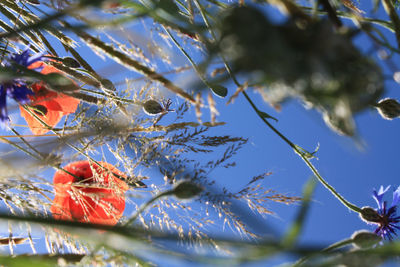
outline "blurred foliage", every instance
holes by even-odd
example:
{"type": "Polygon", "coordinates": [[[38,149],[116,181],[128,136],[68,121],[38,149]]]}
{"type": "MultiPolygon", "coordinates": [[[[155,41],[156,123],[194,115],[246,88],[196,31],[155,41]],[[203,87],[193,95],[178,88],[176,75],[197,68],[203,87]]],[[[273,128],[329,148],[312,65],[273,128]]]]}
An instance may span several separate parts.
{"type": "Polygon", "coordinates": [[[353,119],[353,114],[366,109],[377,101],[383,90],[383,77],[380,69],[377,64],[362,54],[352,43],[350,30],[336,31],[329,20],[322,20],[298,21],[292,18],[282,25],[272,25],[258,9],[247,7],[240,7],[229,10],[221,22],[221,36],[217,46],[227,58],[233,61],[233,71],[257,73],[254,81],[260,85],[267,84],[265,88],[259,89],[265,100],[276,105],[292,97],[299,97],[307,107],[320,110],[327,125],[340,134],[353,135],[355,131],[353,119]]]}
{"type": "MultiPolygon", "coordinates": [[[[235,167],[234,157],[247,142],[247,138],[213,134],[214,127],[225,127],[217,120],[219,113],[214,97],[219,97],[231,104],[240,93],[244,95],[258,116],[302,158],[321,182],[322,177],[309,161],[317,151],[311,153],[294,144],[269,124],[268,119],[277,119],[258,109],[245,91],[255,90],[276,109],[284,108],[284,102],[299,98],[305,107],[318,110],[329,127],[337,133],[350,136],[357,135],[353,115],[374,107],[386,118],[399,118],[398,102],[394,100],[379,101],[384,91],[384,74],[381,64],[390,64],[392,55],[400,52],[400,20],[395,10],[399,1],[372,1],[376,9],[382,5],[391,20],[374,17],[374,11],[359,10],[357,2],[349,0],[294,1],[288,0],[250,1],[180,0],[3,0],[0,4],[0,85],[15,79],[22,79],[30,85],[43,81],[49,90],[76,98],[81,101],[77,111],[54,128],[41,122],[50,132],[40,136],[27,135],[24,126],[11,121],[7,128],[7,135],[0,136],[2,151],[0,162],[0,197],[3,207],[0,219],[9,225],[0,243],[9,247],[9,254],[0,255],[0,263],[9,266],[33,265],[44,266],[81,264],[86,265],[127,265],[152,266],[168,259],[210,264],[236,264],[266,260],[277,255],[297,256],[298,261],[287,265],[308,266],[375,266],[398,257],[400,250],[398,242],[379,244],[375,234],[356,232],[351,238],[326,247],[297,245],[316,183],[312,181],[306,185],[303,198],[287,196],[266,188],[264,179],[272,174],[267,172],[243,178],[243,187],[234,192],[230,185],[219,187],[213,172],[235,167]],[[49,211],[54,193],[50,168],[61,171],[67,163],[84,159],[92,162],[109,161],[126,174],[125,181],[131,188],[126,195],[125,217],[115,227],[53,220],[49,211]],[[268,208],[270,201],[287,204],[303,201],[292,227],[283,238],[268,237],[256,230],[261,217],[275,213],[268,208]],[[59,73],[42,74],[25,66],[6,64],[8,57],[27,45],[35,53],[46,55],[46,63],[58,69],[59,73]],[[361,35],[369,39],[375,51],[383,49],[387,52],[380,62],[354,44],[354,39],[361,35]],[[270,17],[270,7],[279,8],[284,18],[280,23],[270,17]],[[393,45],[381,31],[383,27],[392,31],[398,43],[393,45]],[[174,53],[182,53],[188,64],[176,63],[174,53]],[[27,255],[20,246],[29,243],[30,251],[27,255]],[[226,225],[229,238],[219,234],[226,225]],[[353,19],[355,24],[343,23],[343,18],[353,19]],[[99,59],[107,60],[104,68],[99,65],[99,59]],[[187,82],[194,72],[198,79],[187,82]],[[92,50],[99,58],[88,55],[92,50]]],[[[16,106],[9,103],[10,114],[16,106]]],[[[33,109],[31,115],[40,120],[33,109]]],[[[29,104],[20,107],[30,110],[29,104]]],[[[269,227],[262,221],[263,229],[269,227]]]]}

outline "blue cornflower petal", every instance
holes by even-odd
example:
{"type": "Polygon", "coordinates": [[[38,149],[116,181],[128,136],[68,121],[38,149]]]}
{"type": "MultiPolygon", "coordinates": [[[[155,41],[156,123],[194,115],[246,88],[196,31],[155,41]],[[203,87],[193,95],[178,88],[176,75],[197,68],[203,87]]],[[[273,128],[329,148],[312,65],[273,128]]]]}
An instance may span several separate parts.
{"type": "Polygon", "coordinates": [[[393,195],[393,199],[391,207],[397,206],[399,204],[400,200],[400,186],[394,191],[393,195]]]}
{"type": "Polygon", "coordinates": [[[386,189],[382,188],[384,187],[382,185],[377,193],[375,189],[373,191],[373,197],[376,201],[379,209],[380,211],[383,207],[383,202],[382,202],[384,194],[389,190],[390,186],[390,185],[386,187],[386,189]]]}
{"type": "Polygon", "coordinates": [[[7,90],[4,86],[0,86],[0,120],[1,124],[5,123],[6,122],[9,120],[7,110],[6,102],[7,90]]]}
{"type": "Polygon", "coordinates": [[[29,66],[34,63],[38,61],[43,61],[44,59],[43,60],[44,53],[36,53],[27,60],[27,66],[29,66]]]}
{"type": "Polygon", "coordinates": [[[376,214],[372,220],[368,221],[378,225],[374,232],[378,235],[385,239],[392,240],[394,236],[397,236],[396,230],[400,230],[400,226],[398,225],[400,222],[400,216],[397,216],[397,206],[400,202],[400,187],[396,188],[398,189],[393,192],[393,199],[392,203],[390,207],[388,207],[387,201],[383,201],[385,193],[389,190],[390,186],[384,188],[381,186],[378,192],[375,190],[373,190],[373,197],[376,201],[378,205],[378,209],[376,210],[376,214]]]}
{"type": "Polygon", "coordinates": [[[26,66],[25,65],[25,63],[29,57],[29,50],[27,49],[20,54],[15,53],[9,58],[13,61],[18,64],[26,66]]]}
{"type": "Polygon", "coordinates": [[[28,47],[24,49],[22,53],[19,54],[15,53],[10,57],[10,61],[11,61],[14,63],[16,63],[23,66],[28,67],[35,62],[44,60],[43,57],[44,53],[37,53],[31,56],[30,57],[29,49],[29,45],[28,47]]]}
{"type": "MultiPolygon", "coordinates": [[[[0,85],[0,124],[3,125],[10,120],[9,119],[7,109],[7,96],[14,99],[16,101],[21,104],[26,104],[30,101],[29,96],[34,94],[31,89],[29,89],[24,79],[20,78],[15,78],[4,83],[0,85]]],[[[21,65],[27,67],[36,62],[42,60],[43,54],[39,53],[32,56],[30,56],[29,47],[28,47],[20,53],[15,53],[11,55],[7,61],[6,66],[10,67],[14,64],[21,65]]],[[[35,68],[37,71],[41,68],[35,68]]]]}
{"type": "Polygon", "coordinates": [[[28,97],[28,95],[32,95],[34,94],[26,85],[22,85],[18,86],[13,85],[13,89],[11,91],[11,97],[15,100],[21,104],[27,104],[30,100],[28,97]]]}

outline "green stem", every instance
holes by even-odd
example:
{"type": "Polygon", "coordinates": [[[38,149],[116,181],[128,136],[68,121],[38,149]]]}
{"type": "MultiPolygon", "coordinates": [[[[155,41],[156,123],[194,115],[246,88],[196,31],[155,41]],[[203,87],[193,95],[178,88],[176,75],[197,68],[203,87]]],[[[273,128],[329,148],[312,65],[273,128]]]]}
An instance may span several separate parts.
{"type": "Polygon", "coordinates": [[[41,158],[42,156],[42,155],[40,151],[39,151],[22,137],[14,128],[10,127],[11,131],[27,146],[32,150],[37,153],[41,158]]]}
{"type": "Polygon", "coordinates": [[[386,12],[389,16],[393,24],[394,29],[396,38],[399,47],[400,49],[400,19],[391,1],[392,0],[383,0],[382,3],[386,12]]]}
{"type": "MultiPolygon", "coordinates": [[[[94,163],[102,169],[106,170],[108,169],[103,166],[97,161],[78,147],[66,141],[65,140],[65,144],[69,146],[84,156],[92,162],[94,163]]],[[[61,134],[55,131],[53,131],[53,128],[47,124],[42,120],[33,112],[25,105],[21,106],[32,116],[36,119],[44,126],[55,134],[60,138],[62,137],[61,134]]],[[[56,168],[62,170],[67,173],[75,177],[76,178],[80,178],[75,175],[57,166],[56,168]]],[[[5,139],[5,140],[9,141],[6,139],[5,139]]]]}
{"type": "MultiPolygon", "coordinates": [[[[13,146],[18,149],[27,154],[33,158],[40,161],[44,160],[43,156],[42,156],[39,151],[39,155],[37,155],[33,153],[21,146],[3,137],[0,137],[0,140],[4,141],[4,142],[13,146]]],[[[60,167],[56,165],[51,165],[54,169],[62,171],[74,177],[79,179],[79,177],[60,167]]],[[[36,153],[36,150],[35,151],[36,153]]]]}
{"type": "MultiPolygon", "coordinates": [[[[358,213],[361,213],[361,208],[353,204],[348,201],[342,196],[328,183],[323,178],[318,171],[310,161],[307,157],[304,152],[299,149],[299,147],[292,142],[271,124],[261,115],[260,111],[245,91],[242,91],[243,94],[253,109],[263,122],[284,141],[298,154],[310,169],[317,178],[323,185],[326,188],[346,207],[358,213]]],[[[201,5],[198,0],[194,0],[202,16],[204,21],[212,36],[215,40],[215,35],[212,29],[201,5]]],[[[227,60],[221,54],[221,57],[224,63],[228,73],[234,82],[238,87],[242,86],[238,81],[235,76],[227,62],[227,60]]]]}
{"type": "Polygon", "coordinates": [[[170,38],[174,43],[177,47],[184,55],[191,64],[199,77],[204,84],[211,89],[211,86],[205,78],[204,74],[203,73],[198,67],[191,57],[190,56],[179,43],[173,36],[171,32],[166,28],[163,26],[162,26],[170,38]]]}
{"type": "Polygon", "coordinates": [[[130,224],[136,220],[139,216],[142,213],[154,202],[159,199],[166,196],[172,195],[174,192],[173,190],[169,190],[164,192],[163,192],[155,196],[141,206],[136,212],[124,225],[126,225],[130,224]]]}
{"type": "Polygon", "coordinates": [[[112,99],[116,101],[123,102],[131,104],[139,105],[143,105],[143,103],[138,101],[133,100],[108,94],[103,92],[91,90],[86,88],[82,88],[81,86],[80,91],[86,92],[103,96],[107,97],[111,97],[112,99]]]}
{"type": "Polygon", "coordinates": [[[348,201],[342,196],[323,178],[315,167],[305,155],[303,151],[299,150],[298,146],[293,143],[272,125],[263,117],[259,113],[258,109],[245,91],[242,92],[246,99],[250,104],[262,121],[273,131],[284,141],[297,153],[311,170],[316,177],[323,185],[326,188],[337,198],[338,198],[340,202],[348,208],[358,213],[362,212],[360,208],[353,204],[348,201]]]}

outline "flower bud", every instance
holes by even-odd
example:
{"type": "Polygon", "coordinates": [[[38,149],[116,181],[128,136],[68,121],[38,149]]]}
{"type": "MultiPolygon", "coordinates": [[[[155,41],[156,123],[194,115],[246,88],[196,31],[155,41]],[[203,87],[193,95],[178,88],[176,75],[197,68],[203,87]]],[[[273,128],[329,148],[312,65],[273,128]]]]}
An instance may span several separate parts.
{"type": "Polygon", "coordinates": [[[112,91],[116,91],[116,89],[113,83],[108,79],[102,79],[100,82],[102,87],[107,90],[112,91]]]}
{"type": "Polygon", "coordinates": [[[376,105],[377,108],[379,113],[384,119],[391,120],[400,116],[400,104],[397,100],[389,98],[385,98],[387,99],[380,100],[376,105]]]}
{"type": "Polygon", "coordinates": [[[196,196],[202,192],[203,190],[200,186],[196,184],[189,181],[183,181],[177,185],[173,191],[173,194],[178,198],[183,199],[187,199],[192,198],[196,196]]]}
{"type": "Polygon", "coordinates": [[[362,231],[357,231],[353,233],[352,238],[351,236],[354,246],[356,246],[358,248],[365,248],[363,249],[369,248],[375,245],[381,241],[382,241],[382,238],[376,234],[375,233],[364,230],[360,230],[362,231]]]}
{"type": "Polygon", "coordinates": [[[360,215],[361,219],[368,223],[378,223],[381,221],[379,213],[374,209],[370,207],[363,207],[361,210],[360,215]]]}
{"type": "Polygon", "coordinates": [[[163,112],[164,110],[160,103],[154,100],[149,100],[144,103],[143,108],[144,112],[149,115],[157,115],[163,112]]]}
{"type": "Polygon", "coordinates": [[[66,66],[72,68],[79,68],[81,66],[79,62],[73,58],[71,57],[65,57],[62,59],[62,63],[66,66]]]}

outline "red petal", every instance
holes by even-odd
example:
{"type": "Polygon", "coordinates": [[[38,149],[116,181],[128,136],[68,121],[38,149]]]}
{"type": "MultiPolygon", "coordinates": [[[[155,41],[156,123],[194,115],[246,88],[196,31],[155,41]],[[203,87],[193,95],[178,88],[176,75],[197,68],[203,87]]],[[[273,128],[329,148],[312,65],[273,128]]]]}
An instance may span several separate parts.
{"type": "Polygon", "coordinates": [[[93,176],[92,171],[90,167],[89,161],[78,161],[68,164],[67,166],[63,167],[63,170],[58,170],[55,174],[54,178],[53,179],[53,184],[66,184],[70,183],[75,182],[77,181],[75,177],[67,173],[68,172],[79,177],[82,177],[82,179],[88,178],[92,176],[93,176]]]}
{"type": "Polygon", "coordinates": [[[50,209],[56,219],[72,220],[82,222],[87,222],[99,224],[115,225],[122,216],[125,206],[125,198],[124,193],[129,188],[127,184],[118,178],[113,174],[126,178],[126,175],[110,164],[105,162],[99,162],[106,170],[96,164],[90,164],[89,161],[79,161],[67,165],[64,170],[79,177],[85,182],[77,183],[77,178],[61,170],[57,171],[53,181],[56,192],[55,198],[50,209]],[[98,177],[93,176],[92,168],[96,172],[98,177]]]}
{"type": "MultiPolygon", "coordinates": [[[[36,95],[30,97],[33,105],[41,105],[47,108],[47,112],[44,116],[38,115],[45,123],[52,127],[56,126],[63,116],[75,112],[80,101],[78,99],[59,93],[53,91],[47,90],[43,82],[39,82],[32,85],[32,89],[36,95]]],[[[48,129],[44,127],[41,123],[27,112],[20,106],[21,114],[25,119],[32,132],[37,135],[48,133],[48,129]]],[[[35,62],[28,67],[32,69],[37,68],[43,66],[41,73],[46,74],[56,72],[60,72],[59,70],[49,65],[47,65],[42,62],[35,62]]]]}
{"type": "MultiPolygon", "coordinates": [[[[24,117],[29,127],[33,134],[37,135],[41,135],[46,133],[49,131],[45,126],[29,113],[22,107],[20,105],[20,108],[21,116],[24,117]]],[[[61,120],[64,115],[64,113],[59,111],[56,111],[48,110],[47,114],[44,116],[35,113],[40,119],[48,125],[52,127],[53,127],[61,120]]],[[[33,109],[32,112],[34,112],[33,109]]]]}
{"type": "Polygon", "coordinates": [[[72,220],[71,213],[66,211],[70,210],[69,209],[69,198],[61,196],[58,196],[56,193],[55,199],[54,199],[51,207],[50,210],[54,218],[54,219],[63,220],[72,220]]]}
{"type": "Polygon", "coordinates": [[[75,112],[80,102],[81,101],[77,99],[70,96],[68,96],[64,94],[58,94],[58,96],[54,101],[58,102],[61,107],[64,114],[66,115],[75,112]]]}

